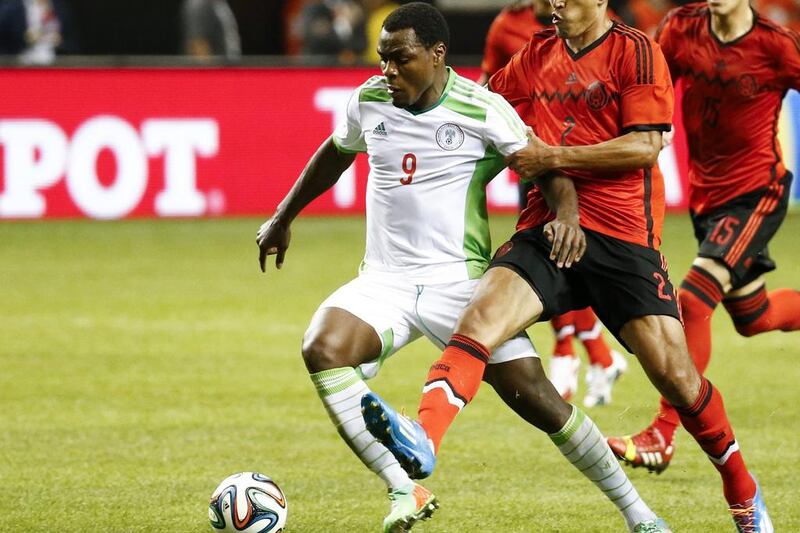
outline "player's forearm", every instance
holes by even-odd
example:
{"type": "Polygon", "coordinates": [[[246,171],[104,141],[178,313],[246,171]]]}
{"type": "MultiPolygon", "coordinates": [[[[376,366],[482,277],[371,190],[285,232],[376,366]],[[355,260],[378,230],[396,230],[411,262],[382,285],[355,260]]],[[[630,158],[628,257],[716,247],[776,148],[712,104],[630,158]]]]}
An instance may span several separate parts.
{"type": "Polygon", "coordinates": [[[329,189],[337,182],[341,175],[352,163],[355,158],[356,154],[349,154],[340,152],[329,137],[311,158],[290,191],[277,208],[275,217],[287,223],[291,223],[302,210],[312,201],[329,189]]]}
{"type": "Polygon", "coordinates": [[[599,144],[584,146],[554,146],[549,156],[550,160],[548,166],[553,169],[592,170],[597,171],[621,171],[652,167],[656,164],[661,145],[661,132],[650,131],[646,132],[632,132],[625,135],[599,144]]]}
{"type": "Polygon", "coordinates": [[[561,174],[555,173],[549,173],[536,179],[535,182],[540,189],[550,210],[554,212],[559,219],[566,220],[570,219],[577,220],[578,216],[578,199],[576,190],[572,179],[561,174]]]}

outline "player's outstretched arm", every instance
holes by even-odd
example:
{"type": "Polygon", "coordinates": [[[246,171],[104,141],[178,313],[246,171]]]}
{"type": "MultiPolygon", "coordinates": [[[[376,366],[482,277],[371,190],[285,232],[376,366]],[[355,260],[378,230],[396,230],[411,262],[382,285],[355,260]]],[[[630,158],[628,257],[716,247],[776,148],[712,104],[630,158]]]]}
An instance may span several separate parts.
{"type": "Polygon", "coordinates": [[[267,256],[276,254],[276,268],[281,269],[291,238],[290,226],[295,217],[313,200],[329,189],[337,182],[341,175],[352,163],[355,158],[356,153],[344,153],[337,148],[330,137],[322,144],[311,158],[290,191],[277,208],[276,213],[259,228],[256,241],[259,247],[259,262],[261,271],[265,273],[267,256]]]}
{"type": "Polygon", "coordinates": [[[562,169],[604,171],[620,171],[654,167],[663,143],[661,131],[634,131],[608,141],[593,145],[573,146],[550,146],[534,135],[531,136],[529,145],[509,157],[507,161],[510,167],[525,179],[533,179],[547,172],[562,169]]]}
{"type": "Polygon", "coordinates": [[[564,169],[606,171],[617,171],[634,170],[644,168],[652,168],[657,162],[658,156],[662,146],[662,131],[634,131],[608,141],[593,145],[577,146],[562,146],[552,147],[552,151],[547,159],[548,165],[553,169],[564,169]]]}
{"type": "Polygon", "coordinates": [[[556,262],[559,268],[568,268],[581,259],[586,249],[586,237],[579,224],[578,198],[574,183],[571,178],[557,173],[549,173],[535,180],[551,210],[556,214],[556,219],[546,224],[544,228],[544,234],[552,244],[550,259],[556,262]]]}

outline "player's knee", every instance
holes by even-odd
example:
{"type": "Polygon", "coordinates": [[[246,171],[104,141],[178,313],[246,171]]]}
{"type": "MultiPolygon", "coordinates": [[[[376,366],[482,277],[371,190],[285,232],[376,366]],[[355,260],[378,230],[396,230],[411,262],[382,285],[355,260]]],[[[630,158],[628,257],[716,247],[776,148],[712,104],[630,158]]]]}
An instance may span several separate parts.
{"type": "Polygon", "coordinates": [[[661,384],[658,388],[660,393],[673,405],[689,405],[694,401],[696,394],[698,373],[685,369],[675,368],[666,373],[662,378],[661,384]]]}
{"type": "Polygon", "coordinates": [[[342,356],[342,348],[336,340],[330,335],[322,334],[309,330],[304,336],[301,350],[304,362],[309,372],[317,372],[345,366],[342,356]]]}
{"type": "Polygon", "coordinates": [[[528,386],[523,389],[527,397],[528,403],[532,408],[545,410],[554,403],[562,403],[563,399],[558,393],[547,377],[542,373],[531,380],[528,386]]]}
{"type": "Polygon", "coordinates": [[[699,374],[687,352],[684,357],[675,358],[670,364],[661,367],[650,373],[650,377],[661,394],[674,405],[688,405],[694,400],[699,382],[699,374]]]}
{"type": "Polygon", "coordinates": [[[668,400],[674,403],[691,395],[692,388],[697,376],[697,371],[683,339],[666,334],[659,342],[651,345],[646,356],[647,373],[651,381],[668,400]]]}

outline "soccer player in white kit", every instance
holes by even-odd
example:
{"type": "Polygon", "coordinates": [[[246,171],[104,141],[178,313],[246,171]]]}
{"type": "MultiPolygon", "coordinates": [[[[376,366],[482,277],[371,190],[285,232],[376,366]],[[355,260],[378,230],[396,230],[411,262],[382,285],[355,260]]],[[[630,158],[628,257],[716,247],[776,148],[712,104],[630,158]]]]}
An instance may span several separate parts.
{"type": "MultiPolygon", "coordinates": [[[[367,467],[383,479],[388,487],[391,509],[383,524],[383,532],[408,531],[416,521],[428,518],[439,505],[433,493],[413,481],[385,446],[368,432],[361,414],[362,397],[375,397],[364,381],[376,375],[388,356],[423,335],[443,350],[491,257],[485,193],[486,184],[506,165],[503,158],[527,146],[526,126],[505,100],[464,78],[444,64],[450,34],[441,13],[426,3],[411,3],[395,10],[384,22],[378,47],[383,75],[370,78],[350,96],[346,119],[318,149],[273,217],[263,224],[257,234],[262,271],[268,255],[276,255],[276,266],[280,269],[290,240],[289,224],[309,202],[331,187],[360,151],[368,153],[370,169],[366,206],[367,228],[366,253],[357,277],[333,293],[320,305],[304,337],[302,353],[313,383],[331,419],[344,440],[367,467]]],[[[654,531],[657,518],[638,495],[591,419],[563,400],[546,377],[530,341],[524,331],[494,352],[484,378],[522,418],[548,433],[561,452],[620,509],[631,531],[654,531]]],[[[580,258],[584,243],[582,233],[563,219],[575,216],[577,205],[571,181],[558,175],[539,182],[553,197],[559,218],[551,225],[555,260],[564,265],[580,258]]]]}

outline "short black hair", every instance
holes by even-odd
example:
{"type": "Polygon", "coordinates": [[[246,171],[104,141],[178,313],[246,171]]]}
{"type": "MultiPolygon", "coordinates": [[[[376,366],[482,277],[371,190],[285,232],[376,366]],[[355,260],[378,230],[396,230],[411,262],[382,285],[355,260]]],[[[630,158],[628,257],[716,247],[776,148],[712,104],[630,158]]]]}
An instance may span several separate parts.
{"type": "Polygon", "coordinates": [[[413,29],[419,41],[428,50],[441,41],[449,49],[449,29],[446,21],[440,11],[431,5],[423,2],[411,2],[398,8],[388,15],[382,26],[388,33],[410,28],[413,29]]]}

